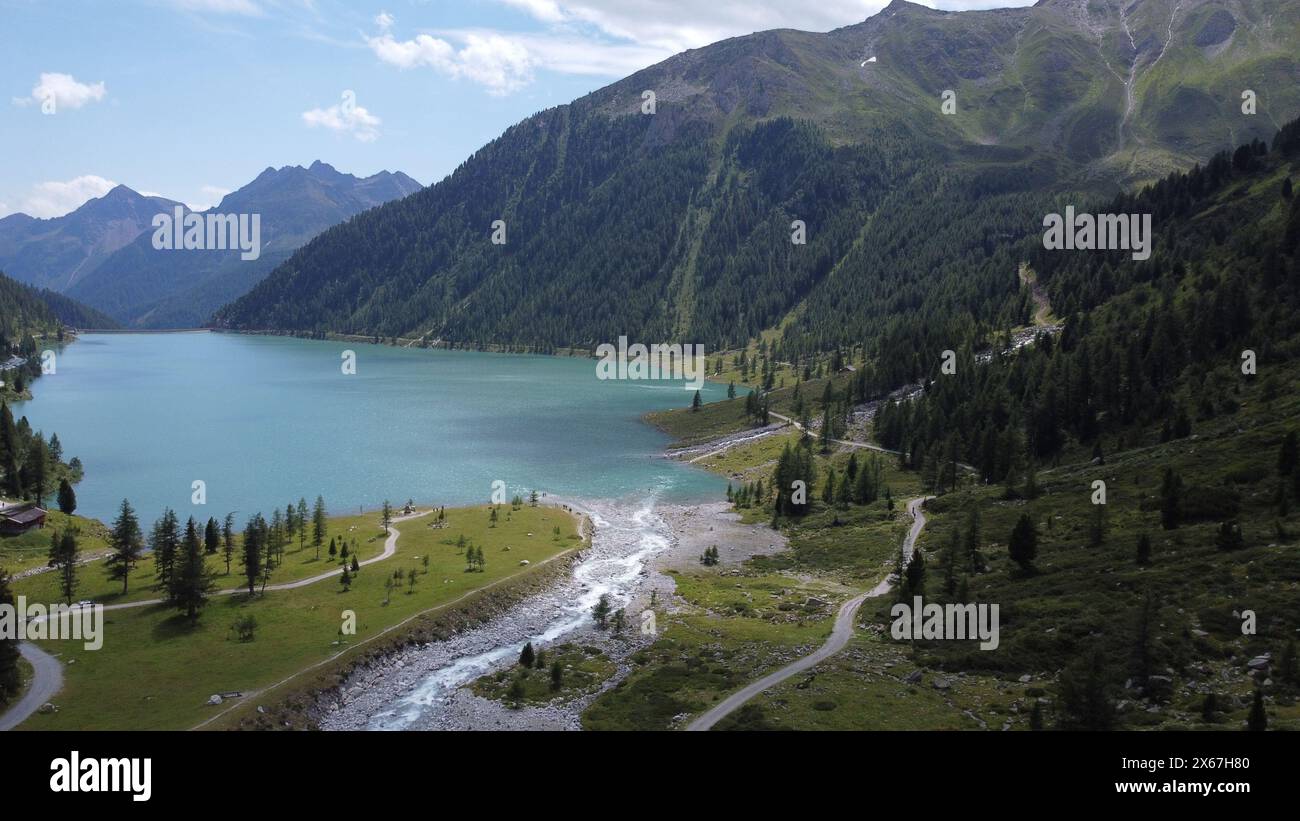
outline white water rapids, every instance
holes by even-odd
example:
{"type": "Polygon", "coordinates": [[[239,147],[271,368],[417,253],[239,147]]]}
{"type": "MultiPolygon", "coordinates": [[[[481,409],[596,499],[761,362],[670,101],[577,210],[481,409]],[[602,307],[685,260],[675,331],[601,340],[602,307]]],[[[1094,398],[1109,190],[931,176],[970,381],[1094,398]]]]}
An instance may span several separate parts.
{"type": "MultiPolygon", "coordinates": [[[[322,729],[424,729],[438,726],[439,712],[458,688],[489,672],[514,663],[526,641],[543,648],[568,635],[593,630],[592,609],[602,594],[608,594],[613,611],[628,605],[645,579],[652,557],[672,547],[671,529],[656,509],[657,496],[653,494],[638,502],[597,501],[569,505],[578,512],[587,514],[595,526],[591,544],[569,574],[544,593],[531,596],[489,622],[405,655],[401,668],[390,668],[358,690],[354,682],[344,686],[349,693],[347,707],[320,720],[322,729]]],[[[637,629],[637,614],[629,614],[627,629],[637,629]]]]}

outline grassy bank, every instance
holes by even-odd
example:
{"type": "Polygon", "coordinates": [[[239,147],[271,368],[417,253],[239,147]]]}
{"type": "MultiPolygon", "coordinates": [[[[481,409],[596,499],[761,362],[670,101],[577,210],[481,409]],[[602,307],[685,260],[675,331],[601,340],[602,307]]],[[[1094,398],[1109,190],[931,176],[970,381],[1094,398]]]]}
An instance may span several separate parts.
{"type": "MultiPolygon", "coordinates": [[[[206,704],[209,695],[226,692],[254,693],[309,666],[327,660],[405,620],[522,572],[580,543],[575,519],[562,509],[524,507],[490,527],[487,507],[447,510],[447,527],[431,529],[432,517],[415,518],[396,525],[401,532],[396,556],[361,569],[346,592],[337,579],[251,597],[243,593],[212,598],[195,626],[171,609],[158,605],[106,612],[104,648],[88,652],[77,642],[45,642],[65,665],[65,687],[55,700],[58,712],[29,718],[22,729],[178,729],[193,726],[219,710],[206,704]],[[483,550],[486,563],[482,572],[467,572],[462,540],[483,550]],[[242,642],[232,628],[235,622],[250,615],[258,622],[252,640],[242,642]],[[343,633],[345,615],[355,614],[355,634],[343,633]],[[403,578],[396,590],[386,591],[385,582],[400,573],[403,578]],[[414,570],[415,586],[407,581],[414,570]]],[[[331,521],[331,530],[355,526],[363,543],[382,535],[378,514],[331,521]]]]}

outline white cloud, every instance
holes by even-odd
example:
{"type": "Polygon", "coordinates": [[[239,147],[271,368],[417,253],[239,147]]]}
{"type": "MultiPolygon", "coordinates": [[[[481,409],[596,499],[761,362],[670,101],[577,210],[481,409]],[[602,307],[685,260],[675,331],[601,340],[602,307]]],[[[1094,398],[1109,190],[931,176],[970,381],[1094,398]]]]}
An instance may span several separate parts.
{"type": "Polygon", "coordinates": [[[399,41],[386,32],[378,36],[367,38],[367,42],[380,60],[403,69],[428,67],[450,76],[465,78],[485,86],[493,95],[503,95],[522,87],[532,80],[535,61],[529,51],[518,39],[491,32],[461,32],[454,35],[460,42],[459,48],[446,40],[423,33],[409,40],[399,41]]]}
{"type": "Polygon", "coordinates": [[[187,207],[193,211],[205,211],[218,205],[222,199],[232,191],[228,189],[212,185],[203,185],[200,189],[200,197],[198,202],[186,202],[187,207]]]}
{"type": "MultiPolygon", "coordinates": [[[[888,0],[819,0],[815,3],[795,3],[788,0],[744,0],[740,2],[685,0],[496,0],[501,3],[526,11],[535,19],[548,25],[587,25],[610,37],[660,49],[673,53],[710,44],[727,38],[775,28],[791,28],[810,31],[824,31],[861,22],[888,6],[888,0]]],[[[920,0],[921,4],[945,10],[957,10],[1030,5],[1036,0],[920,0]]]]}
{"type": "Polygon", "coordinates": [[[303,112],[301,116],[307,127],[321,127],[340,133],[349,133],[358,140],[364,142],[372,142],[380,136],[379,128],[381,120],[356,103],[355,94],[351,91],[344,91],[342,103],[325,108],[318,108],[303,112]]]}
{"type": "MultiPolygon", "coordinates": [[[[701,47],[728,38],[776,28],[824,31],[861,22],[885,7],[889,0],[821,0],[814,4],[791,3],[787,0],[746,0],[742,2],[685,0],[495,0],[501,4],[524,11],[542,25],[533,31],[507,32],[485,29],[443,30],[417,34],[409,39],[399,39],[392,34],[393,16],[383,12],[374,19],[381,32],[364,40],[380,60],[403,69],[430,68],[443,74],[475,81],[496,95],[508,94],[530,83],[536,70],[607,77],[625,76],[688,49],[701,47]]],[[[950,10],[1031,4],[1034,0],[924,0],[927,5],[950,10]]]]}
{"type": "Polygon", "coordinates": [[[20,204],[18,210],[36,218],[50,218],[62,216],[76,209],[91,199],[103,196],[118,184],[97,175],[83,175],[67,181],[50,181],[35,184],[30,193],[20,204]]]}
{"type": "Polygon", "coordinates": [[[54,107],[53,112],[79,109],[88,103],[101,101],[106,96],[106,86],[104,82],[88,84],[77,81],[72,75],[55,72],[41,74],[29,97],[12,99],[15,104],[24,106],[34,104],[45,106],[52,101],[54,107]]]}
{"type": "Polygon", "coordinates": [[[502,0],[505,4],[525,10],[538,20],[549,23],[556,23],[565,21],[567,16],[560,3],[555,0],[502,0]]]}

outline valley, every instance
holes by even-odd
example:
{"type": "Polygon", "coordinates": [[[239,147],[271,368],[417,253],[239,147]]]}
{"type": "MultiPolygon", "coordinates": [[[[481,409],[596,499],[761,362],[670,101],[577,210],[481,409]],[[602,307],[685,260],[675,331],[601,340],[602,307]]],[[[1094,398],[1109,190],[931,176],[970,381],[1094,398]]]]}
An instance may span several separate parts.
{"type": "MultiPolygon", "coordinates": [[[[271,166],[206,209],[94,177],[66,212],[34,194],[0,223],[0,602],[64,602],[104,618],[104,646],[0,635],[0,730],[325,730],[322,749],[369,731],[1242,731],[1300,730],[1300,148],[1300,6],[1281,0],[1049,0],[1010,8],[957,11],[895,0],[837,28],[758,30],[614,60],[636,37],[562,1],[546,8],[570,45],[485,38],[458,48],[383,11],[350,23],[355,71],[387,106],[381,119],[348,91],[329,109],[299,99],[274,122],[305,131],[266,158],[333,148],[365,177],[323,163],[271,166]],[[526,98],[528,112],[425,186],[391,166],[443,146],[468,121],[481,128],[526,98]],[[556,55],[601,30],[601,75],[622,79],[513,97],[539,77],[556,80],[556,55]],[[940,618],[918,636],[896,632],[897,604],[992,616],[975,636],[940,618]],[[378,92],[395,77],[424,79],[398,100],[378,92]],[[446,105],[437,136],[411,126],[446,105]]],[[[114,115],[89,89],[39,127],[114,115]]],[[[32,115],[47,77],[14,110],[32,115]]],[[[542,13],[535,4],[510,4],[522,22],[542,13]]],[[[302,49],[331,43],[299,28],[302,49]]]]}

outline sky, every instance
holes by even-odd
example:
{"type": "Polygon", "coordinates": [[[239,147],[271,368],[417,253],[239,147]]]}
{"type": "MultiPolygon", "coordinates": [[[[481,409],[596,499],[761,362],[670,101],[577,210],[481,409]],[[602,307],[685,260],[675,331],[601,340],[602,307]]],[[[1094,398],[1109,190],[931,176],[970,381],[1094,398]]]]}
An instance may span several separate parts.
{"type": "MultiPolygon", "coordinates": [[[[59,217],[120,184],[206,209],[268,168],[324,162],[363,177],[382,170],[403,171],[426,185],[442,179],[480,147],[534,112],[563,104],[681,51],[756,31],[783,27],[822,31],[863,21],[886,5],[888,0],[265,0],[0,0],[0,217],[20,211],[41,218],[59,217]]],[[[925,5],[950,10],[1031,4],[1032,0],[926,0],[925,5]]]]}

